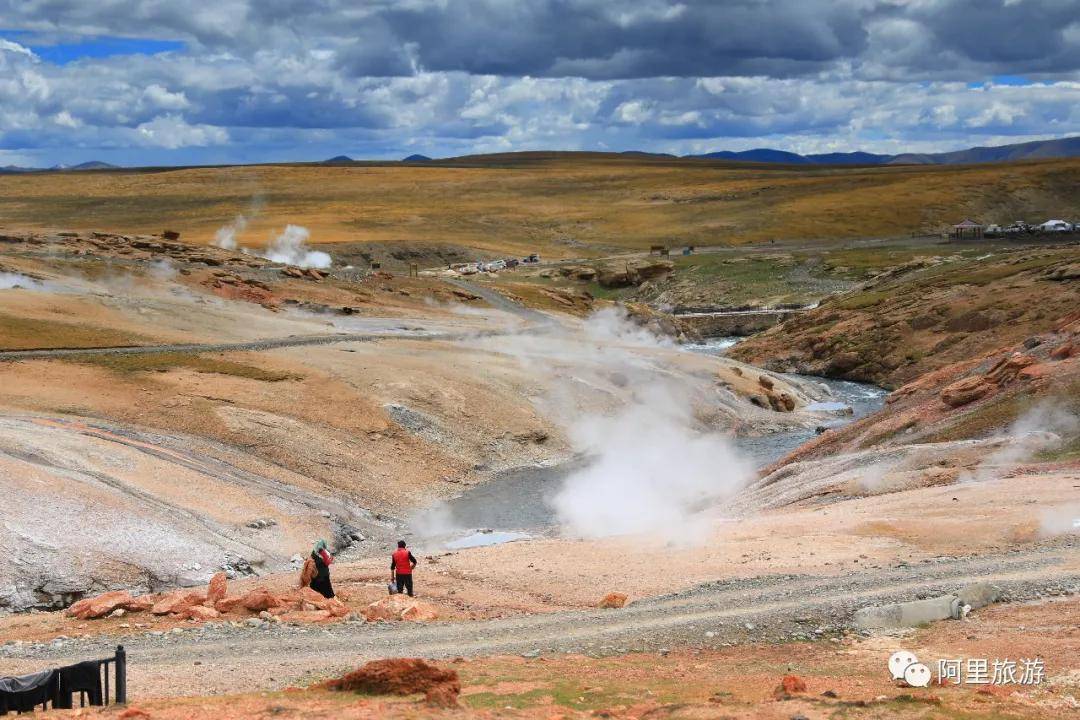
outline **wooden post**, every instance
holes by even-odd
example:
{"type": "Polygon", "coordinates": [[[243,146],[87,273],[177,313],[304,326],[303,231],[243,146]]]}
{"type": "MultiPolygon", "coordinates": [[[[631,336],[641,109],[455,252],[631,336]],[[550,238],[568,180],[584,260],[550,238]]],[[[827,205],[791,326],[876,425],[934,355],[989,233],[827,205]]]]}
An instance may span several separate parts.
{"type": "Polygon", "coordinates": [[[126,704],[126,651],[122,645],[118,645],[116,653],[115,670],[116,677],[115,692],[116,703],[121,704],[126,704]]]}

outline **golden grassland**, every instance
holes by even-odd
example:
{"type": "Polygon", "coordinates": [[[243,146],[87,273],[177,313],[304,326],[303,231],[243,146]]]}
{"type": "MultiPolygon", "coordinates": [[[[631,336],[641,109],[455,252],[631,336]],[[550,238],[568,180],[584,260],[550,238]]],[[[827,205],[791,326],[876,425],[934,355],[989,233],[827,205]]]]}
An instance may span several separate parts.
{"type": "Polygon", "coordinates": [[[312,243],[397,242],[447,243],[502,253],[540,252],[553,257],[594,256],[645,249],[654,244],[737,245],[775,241],[813,244],[862,238],[903,237],[916,233],[935,233],[967,216],[993,223],[1076,215],[1080,199],[1080,159],[985,165],[817,168],[578,154],[520,154],[423,165],[292,165],[0,175],[0,215],[8,227],[82,229],[153,233],[172,228],[190,242],[210,243],[216,230],[239,213],[251,214],[253,204],[260,208],[240,242],[257,247],[290,222],[309,228],[312,243]]]}

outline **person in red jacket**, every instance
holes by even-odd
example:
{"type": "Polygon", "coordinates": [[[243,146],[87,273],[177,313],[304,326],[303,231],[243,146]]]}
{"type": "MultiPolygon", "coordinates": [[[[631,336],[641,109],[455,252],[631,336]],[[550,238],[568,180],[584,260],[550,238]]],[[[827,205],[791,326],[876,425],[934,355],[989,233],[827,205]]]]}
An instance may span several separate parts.
{"type": "Polygon", "coordinates": [[[397,590],[399,594],[406,592],[410,597],[414,596],[412,573],[418,563],[416,559],[407,548],[405,541],[401,540],[397,544],[397,549],[392,554],[390,566],[391,572],[391,580],[396,583],[397,590]]]}

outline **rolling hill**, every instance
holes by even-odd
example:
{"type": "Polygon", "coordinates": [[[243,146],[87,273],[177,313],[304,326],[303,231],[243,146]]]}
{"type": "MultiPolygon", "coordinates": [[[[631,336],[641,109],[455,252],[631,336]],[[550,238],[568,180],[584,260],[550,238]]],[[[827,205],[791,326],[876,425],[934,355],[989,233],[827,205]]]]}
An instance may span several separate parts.
{"type": "Polygon", "coordinates": [[[256,196],[263,202],[238,241],[248,247],[263,246],[291,223],[309,228],[312,243],[438,243],[504,254],[542,253],[547,257],[584,257],[647,249],[651,245],[741,245],[749,243],[834,244],[860,238],[904,237],[935,233],[967,216],[990,222],[1075,216],[1080,192],[1080,159],[972,165],[838,166],[768,164],[593,153],[512,153],[418,163],[269,165],[91,172],[46,172],[0,175],[0,214],[10,226],[160,233],[164,227],[181,232],[185,241],[211,243],[217,230],[251,207],[256,196]]]}

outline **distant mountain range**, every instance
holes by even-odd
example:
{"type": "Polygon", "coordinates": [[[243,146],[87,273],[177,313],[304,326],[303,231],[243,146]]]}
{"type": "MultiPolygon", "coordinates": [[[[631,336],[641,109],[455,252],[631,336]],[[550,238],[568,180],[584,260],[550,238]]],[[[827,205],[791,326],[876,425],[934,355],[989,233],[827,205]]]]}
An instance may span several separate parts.
{"type": "Polygon", "coordinates": [[[907,153],[895,155],[885,155],[862,152],[816,154],[802,155],[785,151],[767,148],[754,149],[740,152],[722,151],[685,157],[730,160],[766,163],[835,165],[933,164],[967,164],[1070,157],[1080,156],[1080,136],[1067,138],[990,147],[976,147],[964,150],[940,153],[907,153]]]}
{"type": "Polygon", "coordinates": [[[89,161],[72,166],[58,165],[48,168],[33,168],[10,165],[0,167],[0,173],[23,173],[53,171],[75,171],[88,170],[115,169],[119,166],[100,161],[89,161]]]}
{"type": "MultiPolygon", "coordinates": [[[[773,148],[761,148],[742,151],[720,151],[702,154],[681,156],[686,159],[714,159],[760,163],[799,165],[886,165],[972,164],[1073,157],[1080,157],[1080,136],[989,147],[977,147],[944,153],[905,153],[894,155],[877,154],[858,151],[803,155],[773,148]]],[[[486,163],[501,159],[572,157],[576,155],[603,155],[603,153],[584,153],[569,151],[535,151],[466,156],[436,160],[421,154],[413,154],[401,159],[401,163],[461,162],[486,163]]],[[[72,171],[118,169],[115,165],[100,161],[88,161],[71,167],[59,165],[47,169],[22,167],[10,165],[0,167],[0,174],[54,171],[72,171]]],[[[680,159],[670,154],[631,150],[616,154],[621,156],[663,159],[680,159]]],[[[345,165],[360,162],[346,155],[339,155],[318,163],[324,165],[345,165]]]]}

